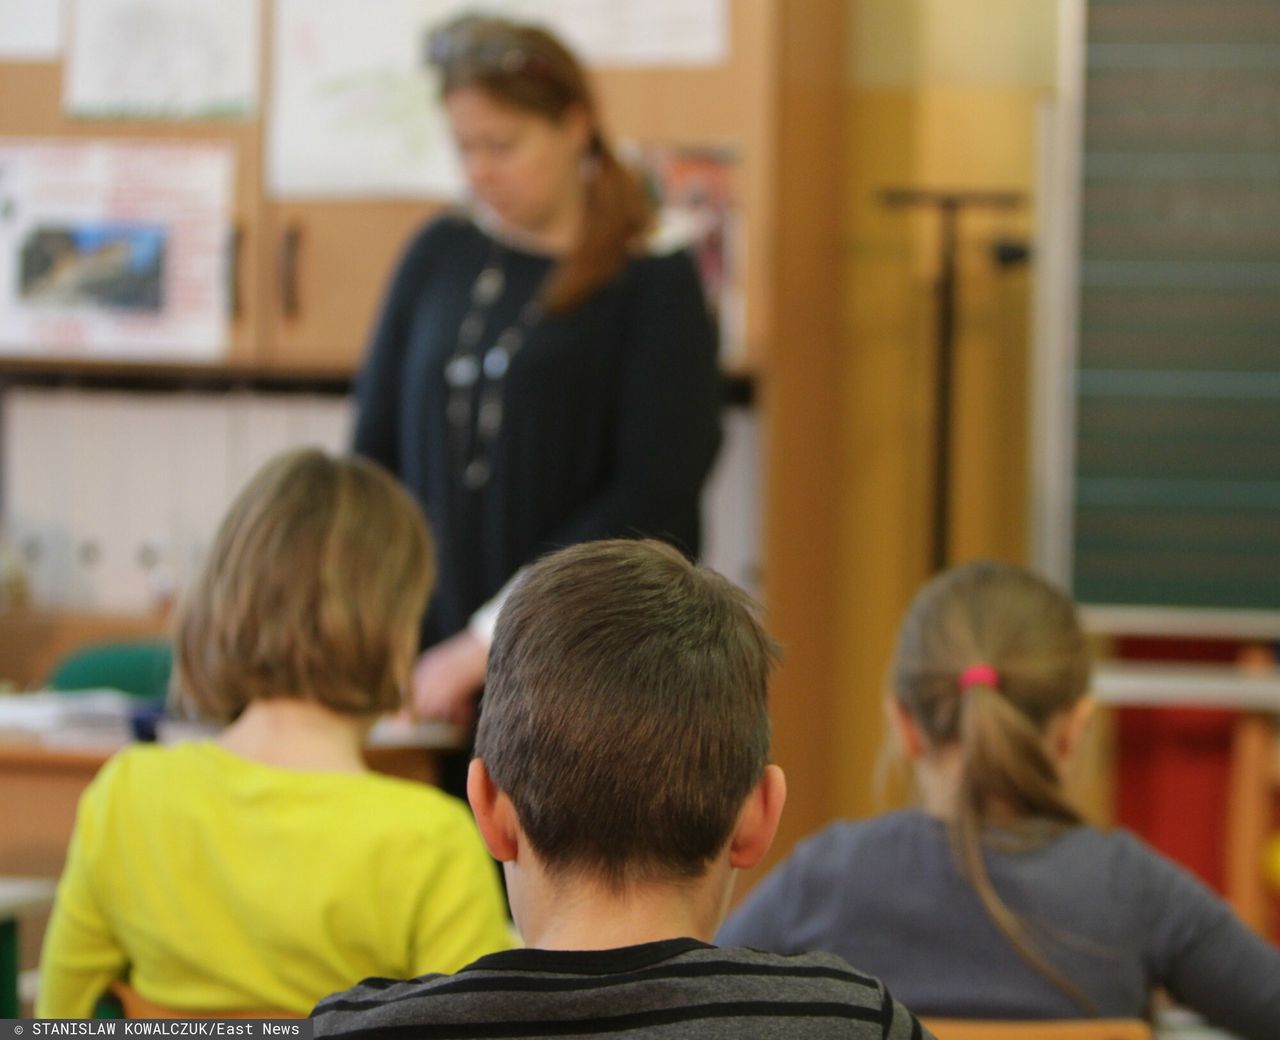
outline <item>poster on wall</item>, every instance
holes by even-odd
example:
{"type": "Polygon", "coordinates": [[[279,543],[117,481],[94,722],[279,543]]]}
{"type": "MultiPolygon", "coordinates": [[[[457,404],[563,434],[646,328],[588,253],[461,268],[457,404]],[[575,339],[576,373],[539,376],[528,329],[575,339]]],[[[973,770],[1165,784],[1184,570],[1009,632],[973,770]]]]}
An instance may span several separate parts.
{"type": "MultiPolygon", "coordinates": [[[[422,62],[430,29],[475,6],[464,0],[277,0],[273,8],[271,105],[267,137],[268,188],[276,197],[409,196],[456,198],[462,193],[462,178],[437,94],[437,82],[422,62]]],[[[728,49],[726,0],[489,0],[482,11],[543,24],[562,34],[592,66],[711,65],[723,61],[728,49]]]]}
{"type": "Polygon", "coordinates": [[[218,144],[175,144],[0,138],[0,354],[158,361],[214,360],[225,354],[227,297],[226,259],[234,157],[230,146],[218,144]]]}
{"type": "Polygon", "coordinates": [[[708,66],[722,63],[729,54],[729,21],[727,0],[502,0],[478,5],[481,10],[503,12],[516,19],[545,24],[563,37],[585,60],[595,66],[634,67],[708,66]]]}
{"type": "Polygon", "coordinates": [[[261,12],[257,0],[76,0],[65,71],[64,99],[71,115],[96,118],[231,118],[252,116],[257,106],[261,12]]]}
{"type": "Polygon", "coordinates": [[[59,56],[62,48],[64,13],[64,0],[0,0],[0,61],[52,61],[59,56]]]}
{"type": "Polygon", "coordinates": [[[275,196],[457,196],[463,180],[447,138],[444,118],[421,58],[427,31],[447,12],[448,3],[405,0],[278,0],[274,8],[271,102],[267,140],[268,188],[275,196]]]}
{"type": "Polygon", "coordinates": [[[736,181],[738,165],[734,150],[724,147],[674,147],[628,144],[627,158],[642,171],[661,210],[655,244],[658,249],[688,247],[695,257],[712,312],[719,323],[722,360],[731,361],[743,350],[744,290],[739,199],[736,181]]]}

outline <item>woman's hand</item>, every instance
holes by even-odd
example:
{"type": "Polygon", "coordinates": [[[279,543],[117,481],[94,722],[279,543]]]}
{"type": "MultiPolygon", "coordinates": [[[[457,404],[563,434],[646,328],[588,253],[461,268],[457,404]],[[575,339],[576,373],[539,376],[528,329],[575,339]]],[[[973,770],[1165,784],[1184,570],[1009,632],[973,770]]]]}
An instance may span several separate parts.
{"type": "Polygon", "coordinates": [[[476,694],[483,685],[487,658],[487,647],[467,629],[424,651],[415,665],[410,682],[410,708],[414,717],[448,722],[469,729],[474,716],[476,694]]]}

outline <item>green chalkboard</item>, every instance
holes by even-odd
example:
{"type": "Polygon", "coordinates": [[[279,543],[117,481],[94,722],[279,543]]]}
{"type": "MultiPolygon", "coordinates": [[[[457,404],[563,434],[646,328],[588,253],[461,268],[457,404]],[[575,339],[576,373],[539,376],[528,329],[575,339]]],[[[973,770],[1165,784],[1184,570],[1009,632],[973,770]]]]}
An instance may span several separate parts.
{"type": "Polygon", "coordinates": [[[1076,400],[1073,588],[1084,604],[1280,611],[1280,0],[1089,0],[1086,31],[1076,400]]]}

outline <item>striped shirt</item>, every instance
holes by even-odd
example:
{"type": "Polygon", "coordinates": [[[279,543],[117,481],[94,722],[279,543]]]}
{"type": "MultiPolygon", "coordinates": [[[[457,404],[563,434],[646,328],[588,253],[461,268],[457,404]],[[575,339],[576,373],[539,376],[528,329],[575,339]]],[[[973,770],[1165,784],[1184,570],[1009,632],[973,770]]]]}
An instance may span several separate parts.
{"type": "Polygon", "coordinates": [[[922,1040],[931,1034],[876,979],[860,974],[832,954],[778,955],[740,948],[717,948],[687,937],[628,947],[597,951],[513,950],[484,957],[453,975],[428,975],[409,981],[371,979],[322,1001],[313,1012],[315,1036],[357,1040],[467,1040],[557,1036],[725,1040],[801,1038],[843,1038],[847,1040],[922,1040]]]}

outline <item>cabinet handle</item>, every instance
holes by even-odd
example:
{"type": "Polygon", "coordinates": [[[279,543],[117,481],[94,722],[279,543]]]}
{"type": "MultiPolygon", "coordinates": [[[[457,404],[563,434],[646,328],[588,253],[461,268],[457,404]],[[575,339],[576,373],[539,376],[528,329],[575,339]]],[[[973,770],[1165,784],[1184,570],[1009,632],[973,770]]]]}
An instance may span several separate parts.
{"type": "Polygon", "coordinates": [[[300,314],[300,301],[298,287],[298,263],[302,237],[302,229],[298,224],[292,223],[286,227],[283,236],[281,259],[281,299],[283,314],[286,319],[294,319],[300,314]]]}
{"type": "Polygon", "coordinates": [[[230,320],[238,321],[242,314],[242,295],[240,274],[241,258],[244,235],[243,228],[238,222],[232,226],[227,247],[227,313],[230,320]]]}

